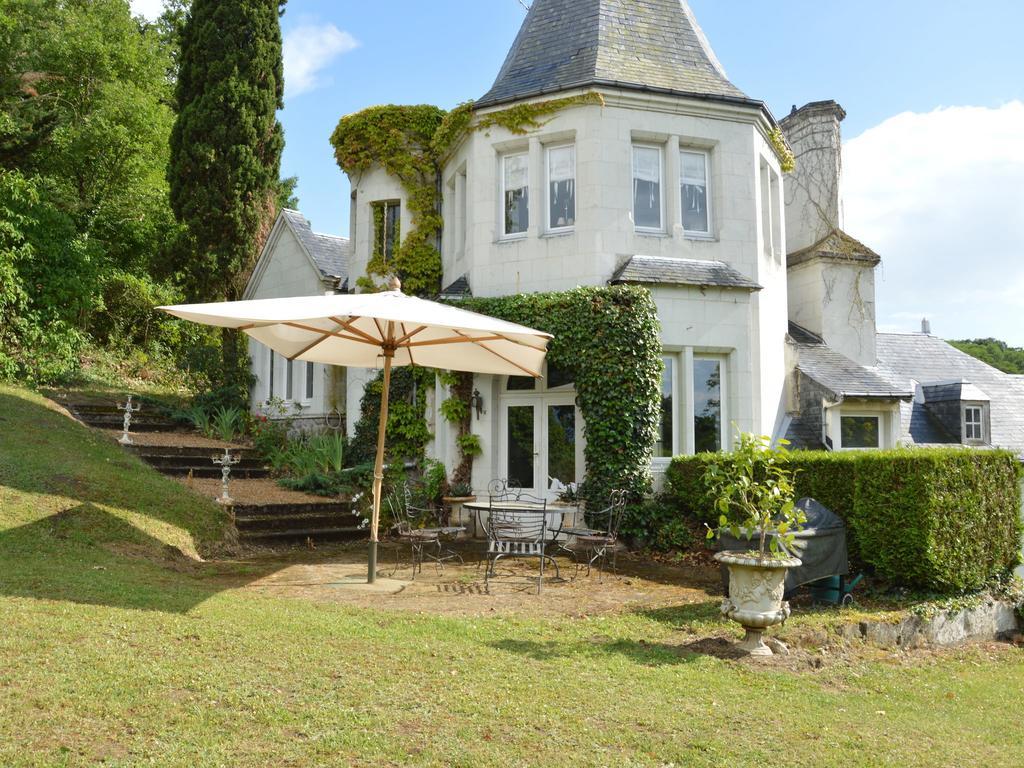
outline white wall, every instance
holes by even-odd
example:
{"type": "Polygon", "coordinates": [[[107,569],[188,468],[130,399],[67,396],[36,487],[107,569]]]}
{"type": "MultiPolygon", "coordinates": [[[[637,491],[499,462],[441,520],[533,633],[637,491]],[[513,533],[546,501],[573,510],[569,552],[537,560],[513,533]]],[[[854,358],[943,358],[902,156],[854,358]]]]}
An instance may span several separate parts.
{"type": "MultiPolygon", "coordinates": [[[[272,232],[246,298],[262,299],[317,295],[325,292],[319,271],[313,265],[289,227],[280,220],[272,232]]],[[[293,402],[303,405],[302,414],[307,417],[318,418],[338,406],[339,393],[331,367],[315,363],[313,379],[314,387],[312,400],[305,398],[305,363],[296,360],[293,365],[293,402]]],[[[269,375],[270,349],[250,338],[248,343],[253,372],[257,379],[251,391],[250,403],[254,411],[269,399],[269,375]]],[[[287,361],[276,354],[275,396],[285,398],[287,361]]]]}

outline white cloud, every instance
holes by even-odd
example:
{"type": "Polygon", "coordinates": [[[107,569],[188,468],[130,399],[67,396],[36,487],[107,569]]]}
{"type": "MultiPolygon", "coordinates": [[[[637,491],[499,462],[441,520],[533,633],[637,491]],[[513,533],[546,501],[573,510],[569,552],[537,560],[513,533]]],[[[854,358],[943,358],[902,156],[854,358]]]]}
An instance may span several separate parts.
{"type": "Polygon", "coordinates": [[[148,20],[152,21],[158,18],[163,11],[163,0],[130,0],[130,5],[132,16],[142,16],[148,20]]]}
{"type": "Polygon", "coordinates": [[[1012,101],[998,108],[948,107],[924,114],[902,113],[844,143],[844,180],[845,230],[880,253],[884,262],[877,276],[877,305],[879,326],[917,330],[920,317],[930,317],[934,334],[949,338],[995,336],[1015,345],[1024,345],[1024,102],[1012,101]]]}
{"type": "Polygon", "coordinates": [[[353,36],[331,24],[317,24],[309,22],[301,24],[288,32],[283,39],[283,52],[286,96],[295,96],[313,90],[323,84],[319,74],[339,56],[358,47],[359,43],[353,36]]]}

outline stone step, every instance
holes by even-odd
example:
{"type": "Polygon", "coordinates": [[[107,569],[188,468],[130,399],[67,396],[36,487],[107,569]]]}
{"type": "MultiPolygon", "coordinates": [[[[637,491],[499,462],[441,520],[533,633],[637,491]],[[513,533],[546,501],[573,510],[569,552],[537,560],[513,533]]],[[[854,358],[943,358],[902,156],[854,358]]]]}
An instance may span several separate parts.
{"type": "MultiPolygon", "coordinates": [[[[198,455],[173,455],[143,454],[138,457],[155,468],[168,467],[191,467],[197,469],[205,469],[214,466],[219,474],[221,468],[213,463],[212,457],[219,454],[213,449],[207,449],[205,453],[198,455]]],[[[241,469],[266,469],[264,462],[258,457],[247,458],[243,455],[239,463],[232,466],[232,476],[241,469]]]]}
{"type": "MultiPolygon", "coordinates": [[[[137,443],[125,447],[143,459],[174,457],[198,458],[208,460],[214,455],[222,455],[224,448],[212,446],[194,445],[149,445],[137,443]]],[[[258,460],[254,449],[243,447],[230,447],[230,453],[235,456],[241,454],[243,461],[258,460]]],[[[183,432],[181,435],[183,440],[187,439],[192,434],[183,432]]]]}
{"type": "Polygon", "coordinates": [[[248,533],[239,530],[239,536],[242,541],[257,544],[270,544],[300,542],[310,539],[320,541],[356,540],[368,537],[368,529],[359,527],[339,528],[329,527],[331,528],[315,528],[278,531],[264,531],[248,533]]]}
{"type": "MultiPolygon", "coordinates": [[[[179,476],[187,476],[191,471],[192,477],[203,478],[221,478],[221,469],[211,463],[209,466],[191,466],[185,465],[153,466],[156,470],[166,475],[179,476]]],[[[233,468],[231,472],[231,479],[250,479],[265,478],[270,476],[270,470],[264,467],[251,467],[249,468],[233,468]]]]}
{"type": "Polygon", "coordinates": [[[287,518],[291,516],[309,514],[348,516],[356,517],[352,510],[353,506],[351,502],[326,501],[322,503],[295,503],[256,505],[235,505],[234,510],[236,519],[251,518],[261,519],[270,518],[287,518]]]}
{"type": "MultiPolygon", "coordinates": [[[[174,431],[180,427],[178,423],[172,420],[161,417],[146,417],[138,415],[132,417],[130,432],[174,431]]],[[[86,415],[78,414],[80,420],[88,426],[101,429],[112,429],[121,430],[123,426],[123,415],[86,415]]]]}
{"type": "Polygon", "coordinates": [[[287,517],[238,517],[236,512],[235,525],[240,534],[278,533],[291,533],[296,531],[321,530],[336,530],[347,531],[359,529],[362,523],[362,518],[348,514],[317,514],[291,515],[287,517]]]}

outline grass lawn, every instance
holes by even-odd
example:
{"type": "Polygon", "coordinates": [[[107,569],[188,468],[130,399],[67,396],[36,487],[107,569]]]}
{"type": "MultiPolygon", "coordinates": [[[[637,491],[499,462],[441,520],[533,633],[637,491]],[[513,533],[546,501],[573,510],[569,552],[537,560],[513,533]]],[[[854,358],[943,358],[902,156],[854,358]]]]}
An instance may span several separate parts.
{"type": "Polygon", "coordinates": [[[794,672],[687,652],[680,638],[681,615],[665,611],[571,619],[461,618],[352,608],[293,598],[275,598],[242,588],[261,568],[217,556],[227,526],[220,510],[149,470],[121,449],[48,408],[45,399],[18,389],[0,388],[0,765],[175,765],[732,766],[1021,765],[1024,740],[1019,714],[1024,695],[1024,651],[986,646],[941,653],[850,655],[814,671],[794,672]]]}

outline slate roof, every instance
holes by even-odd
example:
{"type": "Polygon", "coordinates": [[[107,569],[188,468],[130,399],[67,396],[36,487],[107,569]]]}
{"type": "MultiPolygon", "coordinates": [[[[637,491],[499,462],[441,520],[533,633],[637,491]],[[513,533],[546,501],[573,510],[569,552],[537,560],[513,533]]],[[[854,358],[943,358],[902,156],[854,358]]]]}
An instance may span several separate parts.
{"type": "Polygon", "coordinates": [[[908,399],[914,395],[913,387],[889,377],[887,373],[877,368],[863,366],[822,343],[801,343],[794,340],[793,345],[798,353],[797,369],[837,396],[853,398],[908,399]]]}
{"type": "Polygon", "coordinates": [[[299,211],[285,208],[280,213],[324,277],[343,278],[347,283],[348,266],[351,248],[349,239],[337,236],[313,232],[309,222],[299,211]]]}
{"type": "Polygon", "coordinates": [[[816,243],[806,248],[794,252],[787,256],[787,266],[792,267],[815,258],[821,258],[834,260],[862,262],[870,266],[877,266],[881,261],[880,256],[865,245],[836,227],[827,235],[816,243]]]}
{"type": "Polygon", "coordinates": [[[927,403],[957,401],[989,401],[990,399],[988,395],[972,383],[962,380],[956,381],[930,383],[921,382],[925,400],[927,403]]]}
{"type": "Polygon", "coordinates": [[[724,262],[638,255],[634,255],[616,270],[609,282],[613,284],[621,283],[672,284],[742,289],[749,291],[760,291],[761,286],[724,262]]]}
{"type": "Polygon", "coordinates": [[[762,106],[762,102],[751,100],[730,82],[685,0],[535,0],[491,89],[475,105],[479,108],[561,91],[600,85],[669,93],[762,106]]]}
{"type": "Polygon", "coordinates": [[[467,273],[454,281],[448,286],[441,291],[441,295],[446,297],[451,296],[457,296],[462,297],[471,295],[471,289],[467,273]]]}
{"type": "MultiPolygon", "coordinates": [[[[880,367],[891,377],[908,385],[913,381],[924,384],[955,379],[969,382],[990,398],[990,417],[991,439],[993,445],[1010,449],[1024,456],[1024,378],[1004,373],[961,351],[937,337],[918,333],[912,334],[880,333],[877,337],[877,353],[880,367]]],[[[924,411],[924,404],[914,403],[914,409],[924,411]]],[[[914,438],[914,442],[933,442],[914,438]]],[[[911,430],[915,423],[911,418],[911,430]]]]}

